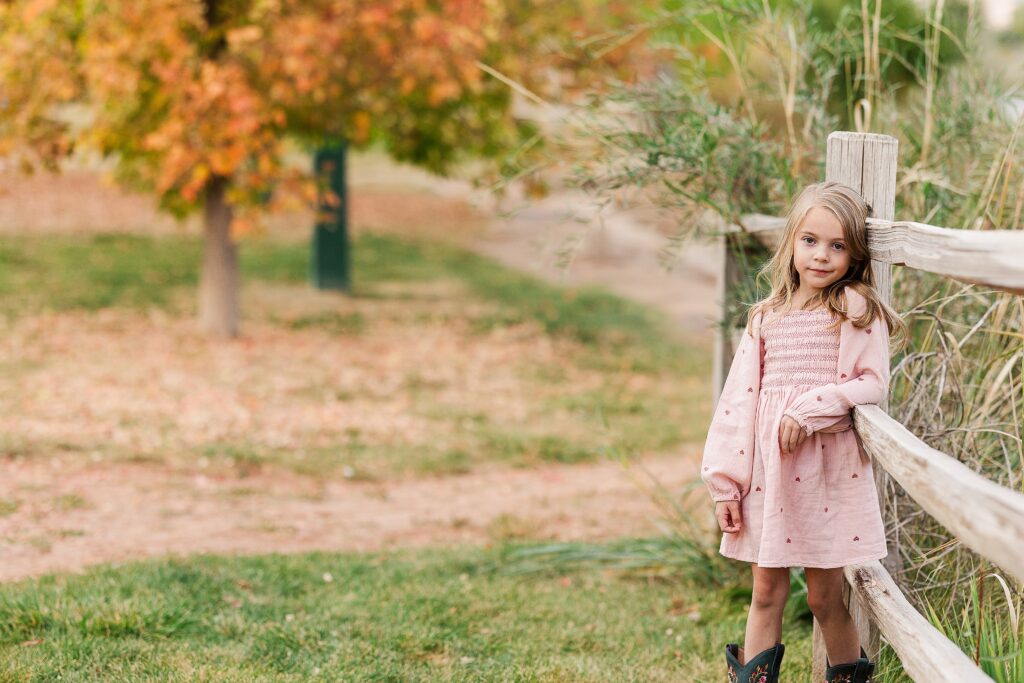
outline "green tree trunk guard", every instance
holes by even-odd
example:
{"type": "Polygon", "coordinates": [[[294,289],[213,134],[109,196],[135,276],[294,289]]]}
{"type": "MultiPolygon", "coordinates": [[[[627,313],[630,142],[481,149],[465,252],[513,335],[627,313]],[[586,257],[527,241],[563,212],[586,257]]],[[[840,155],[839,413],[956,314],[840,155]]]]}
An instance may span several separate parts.
{"type": "Polygon", "coordinates": [[[317,180],[318,195],[316,221],[312,243],[311,266],[311,280],[314,288],[351,291],[349,271],[348,204],[346,181],[346,142],[338,142],[317,149],[314,160],[314,170],[317,180]]]}

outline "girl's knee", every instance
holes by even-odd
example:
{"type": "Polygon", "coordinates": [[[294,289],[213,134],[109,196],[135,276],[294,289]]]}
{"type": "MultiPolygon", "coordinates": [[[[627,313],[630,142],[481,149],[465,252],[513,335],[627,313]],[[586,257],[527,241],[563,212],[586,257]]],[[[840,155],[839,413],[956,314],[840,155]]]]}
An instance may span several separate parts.
{"type": "Polygon", "coordinates": [[[752,598],[752,607],[761,611],[782,611],[788,598],[788,594],[778,591],[754,591],[752,598]]]}
{"type": "Polygon", "coordinates": [[[841,588],[837,590],[831,587],[816,586],[809,583],[807,597],[808,607],[818,621],[825,621],[846,611],[841,588]]]}
{"type": "Polygon", "coordinates": [[[807,581],[807,600],[810,610],[819,621],[826,621],[846,613],[846,608],[843,597],[843,586],[845,582],[842,569],[822,569],[806,568],[805,573],[807,581]]]}
{"type": "Polygon", "coordinates": [[[788,571],[784,572],[762,572],[755,577],[752,599],[752,607],[761,610],[782,610],[788,598],[790,586],[790,577],[788,571]]]}

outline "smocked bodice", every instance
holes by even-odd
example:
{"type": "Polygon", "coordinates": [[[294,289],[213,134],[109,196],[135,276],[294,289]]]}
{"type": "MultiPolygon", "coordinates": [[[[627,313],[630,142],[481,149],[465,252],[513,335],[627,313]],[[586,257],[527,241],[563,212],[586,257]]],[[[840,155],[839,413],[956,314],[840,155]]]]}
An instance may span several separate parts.
{"type": "Polygon", "coordinates": [[[761,387],[782,387],[800,385],[821,386],[835,381],[839,357],[840,337],[839,327],[828,329],[833,320],[827,308],[820,308],[811,311],[797,310],[773,317],[762,325],[761,334],[764,345],[764,360],[761,387]]]}

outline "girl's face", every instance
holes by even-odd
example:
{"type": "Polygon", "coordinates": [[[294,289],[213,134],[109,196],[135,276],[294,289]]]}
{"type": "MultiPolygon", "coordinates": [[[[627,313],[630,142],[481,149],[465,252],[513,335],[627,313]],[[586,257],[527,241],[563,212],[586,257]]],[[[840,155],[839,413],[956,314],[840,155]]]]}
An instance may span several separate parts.
{"type": "Polygon", "coordinates": [[[799,274],[801,289],[808,295],[827,286],[840,279],[846,274],[850,263],[848,248],[844,240],[842,226],[834,213],[823,207],[815,206],[810,209],[799,227],[795,230],[793,249],[794,266],[799,274]]]}

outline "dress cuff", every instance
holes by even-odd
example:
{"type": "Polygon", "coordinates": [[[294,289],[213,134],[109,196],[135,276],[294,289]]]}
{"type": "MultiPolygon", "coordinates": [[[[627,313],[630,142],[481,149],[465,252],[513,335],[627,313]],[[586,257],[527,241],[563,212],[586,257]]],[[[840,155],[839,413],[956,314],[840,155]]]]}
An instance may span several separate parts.
{"type": "Polygon", "coordinates": [[[740,501],[740,494],[738,486],[736,489],[729,491],[720,491],[713,493],[712,497],[714,502],[740,501]]]}
{"type": "Polygon", "coordinates": [[[806,418],[791,408],[784,410],[783,415],[788,416],[797,421],[799,425],[805,432],[807,436],[811,436],[813,432],[813,429],[806,418]]]}

